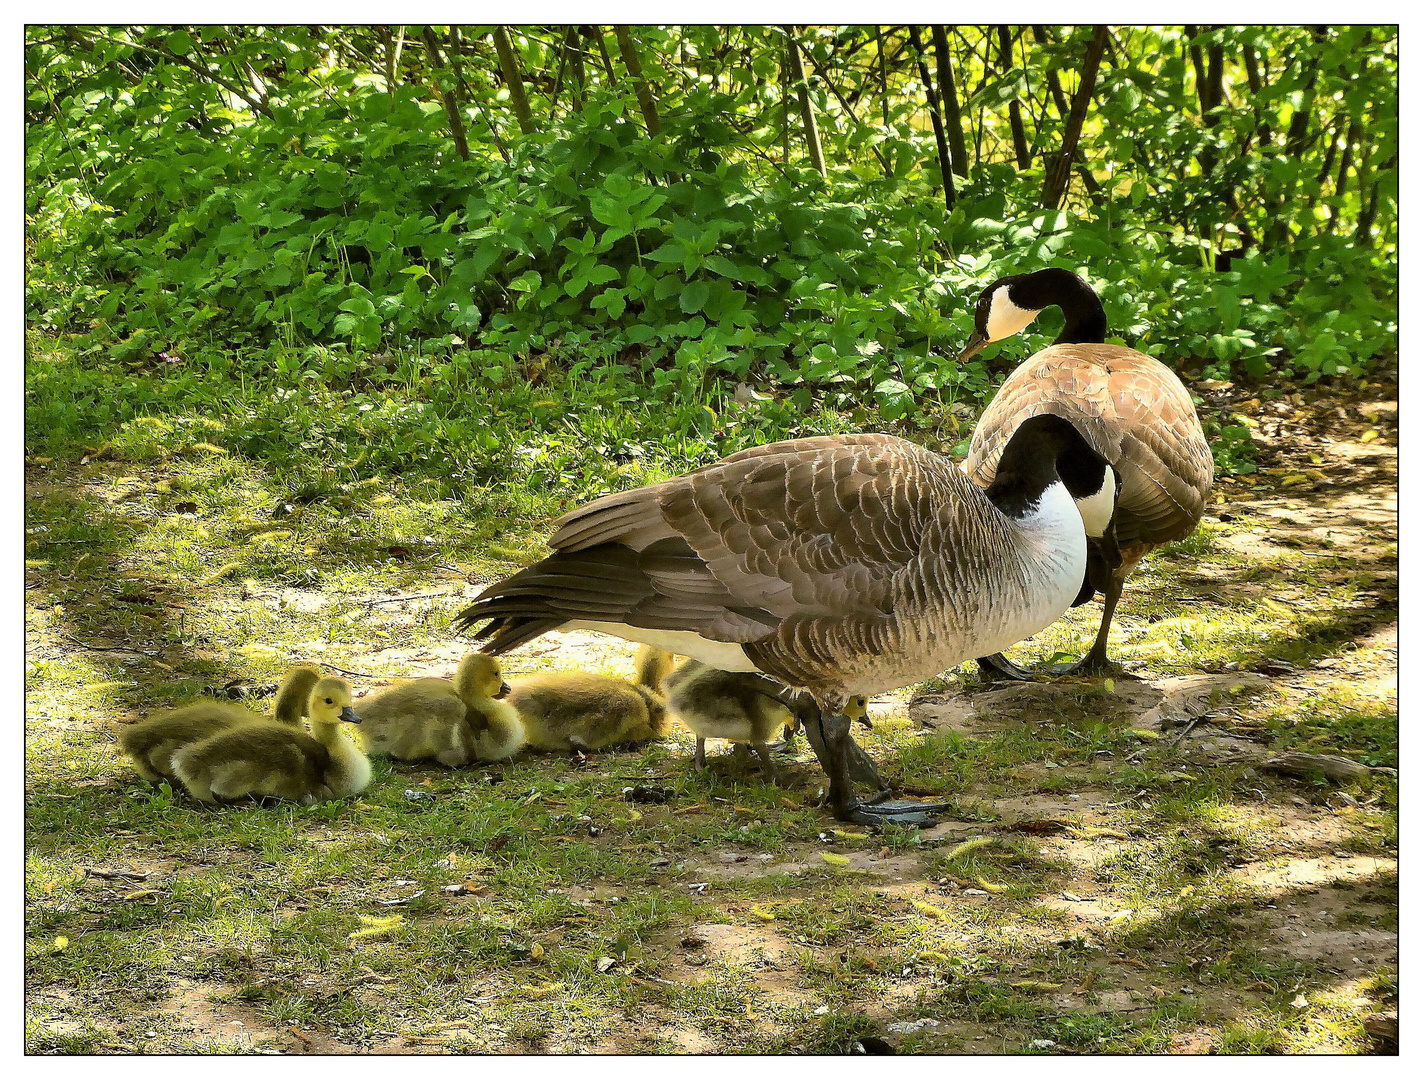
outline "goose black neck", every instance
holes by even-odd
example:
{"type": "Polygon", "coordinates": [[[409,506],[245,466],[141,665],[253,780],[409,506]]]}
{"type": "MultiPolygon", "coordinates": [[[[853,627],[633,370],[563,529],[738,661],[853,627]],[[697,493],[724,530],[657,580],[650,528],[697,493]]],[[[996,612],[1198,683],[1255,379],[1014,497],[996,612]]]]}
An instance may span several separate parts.
{"type": "Polygon", "coordinates": [[[1064,314],[1065,326],[1053,343],[1103,343],[1107,329],[1105,312],[1097,295],[1077,274],[1062,268],[1049,268],[1025,275],[1012,286],[1009,295],[1015,305],[1028,310],[1040,310],[1056,305],[1064,314]]]}
{"type": "Polygon", "coordinates": [[[994,481],[984,493],[1004,514],[1013,518],[1020,518],[1036,509],[1045,490],[1060,480],[1074,498],[1085,498],[1102,490],[1107,462],[1092,450],[1083,437],[1070,422],[1049,414],[1041,414],[1022,421],[1005,448],[998,465],[994,481]]]}

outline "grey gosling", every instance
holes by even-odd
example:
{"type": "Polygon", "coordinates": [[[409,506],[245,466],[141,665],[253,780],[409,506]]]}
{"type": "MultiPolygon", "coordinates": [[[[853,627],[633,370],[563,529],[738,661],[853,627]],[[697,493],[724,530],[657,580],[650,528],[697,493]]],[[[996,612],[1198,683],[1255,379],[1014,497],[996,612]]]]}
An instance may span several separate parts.
{"type": "Polygon", "coordinates": [[[756,753],[765,772],[775,783],[779,778],[767,745],[781,732],[794,732],[800,719],[785,699],[786,689],[765,676],[749,672],[728,672],[709,667],[695,660],[688,660],[667,676],[663,683],[669,711],[697,736],[693,765],[699,771],[706,767],[705,742],[708,737],[736,742],[740,753],[748,744],[756,753]]]}

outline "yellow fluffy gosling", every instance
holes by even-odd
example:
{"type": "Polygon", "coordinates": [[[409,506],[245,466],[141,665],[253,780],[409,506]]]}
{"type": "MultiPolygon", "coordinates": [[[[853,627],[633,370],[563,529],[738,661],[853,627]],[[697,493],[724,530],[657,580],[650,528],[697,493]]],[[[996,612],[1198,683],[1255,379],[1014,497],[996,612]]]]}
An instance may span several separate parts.
{"type": "MultiPolygon", "coordinates": [[[[194,703],[132,725],[120,732],[119,739],[121,747],[142,777],[155,785],[166,779],[174,787],[179,783],[171,765],[172,754],[181,747],[244,724],[262,721],[264,717],[237,703],[208,700],[194,703]]],[[[271,720],[299,730],[311,690],[321,677],[320,671],[311,665],[296,665],[287,672],[279,686],[271,720]]]]}
{"type": "Polygon", "coordinates": [[[278,798],[307,804],[345,798],[363,790],[370,781],[370,764],[364,753],[340,732],[340,722],[361,723],[351,707],[351,687],[343,678],[323,677],[311,688],[307,708],[312,734],[270,721],[258,720],[209,737],[173,752],[172,767],[180,782],[197,799],[207,802],[253,796],[278,798]]]}
{"type": "Polygon", "coordinates": [[[670,654],[644,646],[636,654],[636,683],[580,671],[552,672],[530,676],[515,683],[508,698],[523,719],[528,747],[548,751],[598,750],[617,745],[633,744],[661,738],[667,730],[666,704],[657,688],[671,664],[670,654]]]}
{"type": "Polygon", "coordinates": [[[473,652],[463,658],[452,681],[436,678],[417,678],[375,693],[361,702],[362,735],[369,753],[386,755],[404,761],[433,759],[449,766],[461,766],[477,760],[496,761],[510,757],[524,745],[524,728],[516,710],[499,699],[509,693],[496,657],[473,652]]]}

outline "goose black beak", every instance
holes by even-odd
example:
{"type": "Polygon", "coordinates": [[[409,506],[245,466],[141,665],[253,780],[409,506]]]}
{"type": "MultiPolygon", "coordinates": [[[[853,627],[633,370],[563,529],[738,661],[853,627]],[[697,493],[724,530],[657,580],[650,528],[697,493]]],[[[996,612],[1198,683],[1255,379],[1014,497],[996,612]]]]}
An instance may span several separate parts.
{"type": "Polygon", "coordinates": [[[497,699],[501,699],[507,696],[511,691],[510,685],[506,682],[502,682],[499,691],[493,696],[497,699]]]}
{"type": "Polygon", "coordinates": [[[989,343],[989,339],[983,331],[975,330],[966,345],[957,357],[957,363],[966,363],[989,343]]]}
{"type": "Polygon", "coordinates": [[[350,706],[346,706],[341,709],[340,718],[341,721],[359,725],[362,721],[350,706]]]}

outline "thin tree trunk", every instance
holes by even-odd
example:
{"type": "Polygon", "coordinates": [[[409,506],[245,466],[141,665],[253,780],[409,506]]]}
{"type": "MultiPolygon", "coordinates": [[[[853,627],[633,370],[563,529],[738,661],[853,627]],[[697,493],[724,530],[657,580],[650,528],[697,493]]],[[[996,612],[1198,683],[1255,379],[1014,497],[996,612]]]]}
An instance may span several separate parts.
{"type": "MultiPolygon", "coordinates": [[[[806,56],[810,59],[817,73],[831,91],[849,116],[852,122],[858,127],[863,126],[853,107],[847,100],[832,80],[827,72],[812,52],[807,52],[806,56]]],[[[870,143],[870,148],[884,169],[887,178],[892,178],[893,174],[892,168],[875,145],[870,143]]]]}
{"type": "MultiPolygon", "coordinates": [[[[1257,100],[1265,85],[1254,46],[1246,42],[1242,48],[1242,56],[1247,74],[1247,80],[1251,93],[1257,100]]],[[[1271,144],[1273,136],[1271,127],[1258,105],[1254,105],[1253,110],[1256,120],[1256,138],[1258,145],[1262,146],[1271,144]]]]}
{"type": "Polygon", "coordinates": [[[1043,204],[1052,210],[1058,207],[1066,191],[1082,128],[1095,85],[1107,37],[1107,28],[1101,24],[1094,28],[1093,37],[1085,55],[1079,84],[1065,128],[1062,150],[1047,170],[1044,186],[1043,204]]]}
{"type": "Polygon", "coordinates": [[[549,120],[553,121],[559,96],[561,95],[569,63],[569,50],[566,43],[559,50],[559,65],[555,77],[549,105],[549,120]]]}
{"type": "MultiPolygon", "coordinates": [[[[1099,183],[1091,171],[1080,148],[1076,152],[1074,160],[1077,171],[1095,205],[1101,205],[1105,200],[1105,196],[1099,183]]],[[[1056,69],[1050,67],[1047,72],[1047,80],[1050,92],[1059,115],[1065,125],[1071,112],[1056,69]]],[[[1035,39],[1039,42],[1048,42],[1052,40],[1048,35],[1044,26],[1033,25],[1035,39]]],[[[1047,111],[1044,104],[1044,119],[1047,111]]]]}
{"type": "MultiPolygon", "coordinates": [[[[1016,95],[1009,103],[1009,115],[1017,167],[1021,171],[1030,167],[1031,161],[1022,116],[1022,106],[1016,95]]],[[[1008,26],[1000,24],[997,28],[1000,48],[1000,67],[1006,75],[1013,68],[1011,35],[1008,26]]]]}
{"type": "Polygon", "coordinates": [[[585,26],[581,29],[585,39],[592,39],[597,45],[610,86],[616,82],[616,78],[610,55],[607,49],[603,33],[595,26],[585,26]]]}
{"type": "MultiPolygon", "coordinates": [[[[1367,205],[1361,205],[1361,211],[1355,234],[1355,243],[1372,246],[1372,229],[1377,213],[1380,190],[1380,182],[1376,179],[1372,182],[1370,194],[1367,205]]],[[[1395,154],[1379,168],[1383,170],[1394,169],[1397,164],[1397,158],[1395,154]]]]}
{"type": "Polygon", "coordinates": [[[396,91],[396,81],[405,38],[405,25],[399,25],[393,38],[387,27],[384,32],[386,81],[389,96],[394,99],[396,91]]]}
{"type": "Polygon", "coordinates": [[[786,61],[778,64],[780,79],[781,127],[781,138],[782,164],[788,167],[790,153],[791,106],[790,102],[789,53],[788,48],[786,61]]]}
{"type": "Polygon", "coordinates": [[[525,93],[523,82],[516,56],[504,27],[497,24],[493,30],[493,38],[500,65],[503,78],[510,95],[510,99],[522,132],[526,135],[532,134],[536,128],[525,93]]]}
{"type": "Polygon", "coordinates": [[[659,136],[661,128],[660,120],[650,87],[644,75],[638,52],[630,34],[628,25],[614,25],[615,35],[624,64],[633,79],[635,89],[648,131],[651,136],[659,136]]]}
{"type": "MultiPolygon", "coordinates": [[[[1285,140],[1287,154],[1298,158],[1302,156],[1307,147],[1306,138],[1312,116],[1319,70],[1320,59],[1317,52],[1312,58],[1310,73],[1304,87],[1300,106],[1292,116],[1285,140]]],[[[1317,26],[1311,29],[1318,43],[1327,35],[1327,27],[1317,26]]]]}
{"type": "Polygon", "coordinates": [[[786,25],[784,29],[787,35],[788,47],[788,56],[791,78],[795,84],[801,111],[808,151],[813,166],[823,178],[827,175],[822,149],[799,49],[796,43],[794,26],[786,25]]]}
{"type": "Polygon", "coordinates": [[[422,37],[432,66],[436,73],[436,80],[446,111],[456,149],[462,159],[468,162],[470,155],[465,129],[453,91],[445,88],[440,76],[446,70],[438,48],[437,40],[432,29],[428,25],[422,29],[422,37]]]}
{"type": "Polygon", "coordinates": [[[889,124],[889,94],[887,68],[882,29],[877,24],[875,30],[876,36],[878,64],[881,86],[882,119],[884,127],[888,130],[889,124]]]}
{"type": "Polygon", "coordinates": [[[578,112],[582,110],[586,86],[586,73],[580,36],[577,26],[569,26],[566,32],[565,43],[568,50],[572,66],[573,89],[572,94],[575,108],[578,112]]]}
{"type": "Polygon", "coordinates": [[[963,128],[963,120],[958,99],[946,30],[943,24],[933,24],[931,30],[934,46],[939,83],[938,88],[945,121],[946,135],[952,156],[953,172],[962,177],[967,177],[969,172],[967,151],[963,128]]]}
{"type": "Polygon", "coordinates": [[[942,179],[944,185],[946,209],[952,212],[956,199],[952,165],[936,94],[927,64],[924,58],[918,26],[912,24],[908,27],[909,41],[914,51],[920,76],[925,92],[935,136],[942,179]]]}

